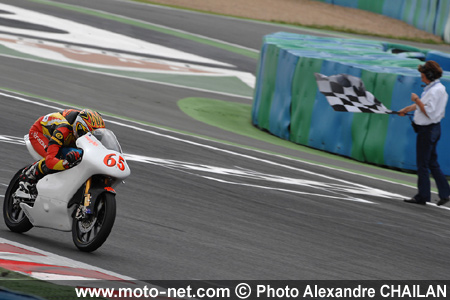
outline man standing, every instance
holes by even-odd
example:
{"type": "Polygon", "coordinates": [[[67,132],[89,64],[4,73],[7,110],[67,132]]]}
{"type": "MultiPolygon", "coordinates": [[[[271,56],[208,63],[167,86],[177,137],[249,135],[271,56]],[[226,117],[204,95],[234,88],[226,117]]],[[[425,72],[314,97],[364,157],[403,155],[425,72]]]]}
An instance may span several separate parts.
{"type": "Polygon", "coordinates": [[[446,203],[450,200],[450,189],[449,184],[438,163],[436,149],[441,133],[441,129],[440,122],[445,115],[445,110],[448,99],[448,95],[444,86],[439,80],[443,72],[439,64],[434,61],[428,61],[423,65],[418,66],[418,70],[421,74],[421,79],[426,85],[420,98],[414,93],[411,94],[411,100],[415,103],[400,110],[398,115],[403,116],[408,112],[415,111],[413,120],[417,134],[416,149],[416,155],[418,178],[418,192],[413,198],[403,201],[411,203],[424,205],[430,201],[431,195],[430,179],[429,175],[430,171],[436,182],[440,199],[436,205],[442,205],[446,203]]]}

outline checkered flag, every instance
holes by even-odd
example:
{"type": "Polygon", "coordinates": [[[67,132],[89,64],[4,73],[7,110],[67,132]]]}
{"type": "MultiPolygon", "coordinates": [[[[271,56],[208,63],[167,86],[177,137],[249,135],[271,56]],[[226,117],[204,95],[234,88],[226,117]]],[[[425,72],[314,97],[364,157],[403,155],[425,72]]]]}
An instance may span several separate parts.
{"type": "Polygon", "coordinates": [[[360,78],[345,74],[341,74],[330,76],[329,77],[318,73],[315,73],[317,84],[320,92],[325,95],[326,99],[335,111],[366,113],[391,114],[395,112],[388,109],[369,92],[365,90],[364,84],[360,78]]]}

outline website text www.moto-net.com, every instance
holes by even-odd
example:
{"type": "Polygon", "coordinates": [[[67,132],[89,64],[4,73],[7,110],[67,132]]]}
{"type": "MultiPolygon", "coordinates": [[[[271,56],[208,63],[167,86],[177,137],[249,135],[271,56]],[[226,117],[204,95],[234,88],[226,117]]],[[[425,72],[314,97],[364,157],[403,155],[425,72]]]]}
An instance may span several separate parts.
{"type": "Polygon", "coordinates": [[[187,285],[183,287],[160,288],[147,286],[136,288],[75,288],[76,293],[78,298],[85,298],[102,297],[110,299],[134,299],[157,298],[184,299],[320,299],[329,298],[352,299],[421,299],[425,298],[430,299],[445,299],[447,296],[447,286],[449,282],[431,283],[433,284],[423,282],[419,283],[373,284],[366,285],[361,283],[341,286],[334,284],[322,286],[317,284],[302,284],[298,285],[282,284],[273,285],[267,284],[249,284],[244,282],[225,287],[220,285],[212,287],[203,287],[187,285]]]}

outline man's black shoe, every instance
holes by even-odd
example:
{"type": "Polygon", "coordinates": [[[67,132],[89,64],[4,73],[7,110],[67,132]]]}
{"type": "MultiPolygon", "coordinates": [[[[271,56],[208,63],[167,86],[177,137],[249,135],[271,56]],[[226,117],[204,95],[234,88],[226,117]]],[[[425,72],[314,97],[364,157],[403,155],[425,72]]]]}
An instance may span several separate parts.
{"type": "Polygon", "coordinates": [[[443,198],[445,199],[441,199],[437,202],[437,206],[445,205],[446,203],[450,201],[450,198],[443,198]]]}
{"type": "Polygon", "coordinates": [[[412,199],[405,199],[404,202],[416,204],[422,205],[426,205],[426,202],[424,201],[419,201],[414,198],[410,198],[412,199]]]}

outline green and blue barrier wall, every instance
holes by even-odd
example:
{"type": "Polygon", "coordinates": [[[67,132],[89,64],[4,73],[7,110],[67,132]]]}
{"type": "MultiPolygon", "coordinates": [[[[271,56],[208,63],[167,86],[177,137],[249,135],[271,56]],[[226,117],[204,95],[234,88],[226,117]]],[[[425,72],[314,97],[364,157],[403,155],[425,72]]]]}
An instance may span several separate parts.
{"type": "MultiPolygon", "coordinates": [[[[328,76],[344,73],[360,77],[369,91],[389,109],[396,111],[411,104],[411,93],[421,94],[423,90],[421,79],[417,67],[425,60],[432,59],[450,67],[448,54],[404,45],[353,39],[325,38],[281,32],[265,36],[260,55],[252,111],[252,121],[254,125],[279,137],[299,144],[352,158],[358,161],[408,170],[416,170],[415,152],[416,136],[410,124],[409,118],[396,115],[340,112],[334,111],[328,103],[324,95],[319,92],[314,76],[316,72],[328,76]]],[[[438,145],[439,161],[445,174],[450,175],[450,107],[450,103],[447,107],[447,117],[442,122],[442,137],[438,145]]],[[[450,75],[445,71],[441,81],[450,93],[450,75]]]]}
{"type": "Polygon", "coordinates": [[[403,21],[417,28],[441,37],[445,42],[450,43],[450,0],[315,0],[332,4],[364,10],[380,14],[403,21]]]}

